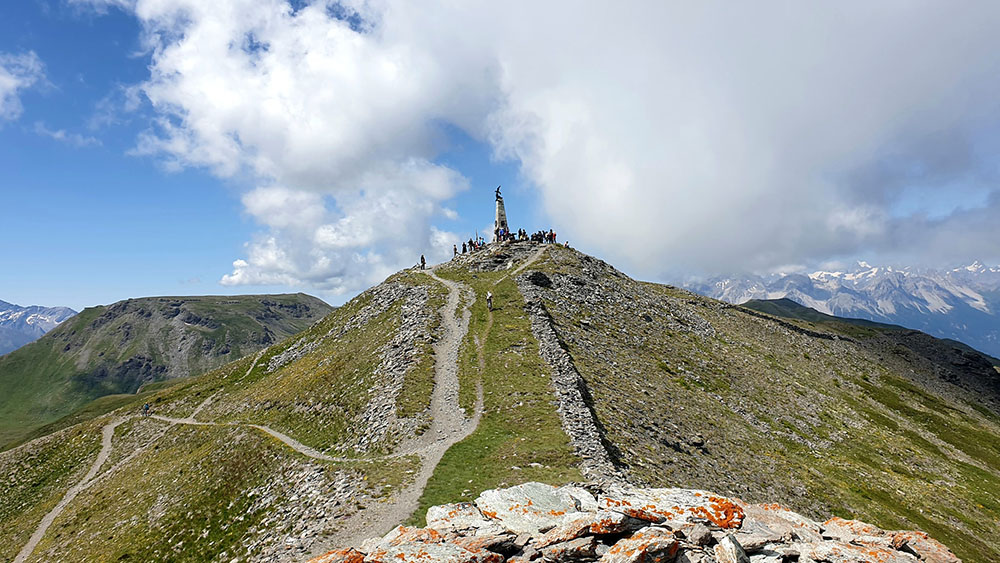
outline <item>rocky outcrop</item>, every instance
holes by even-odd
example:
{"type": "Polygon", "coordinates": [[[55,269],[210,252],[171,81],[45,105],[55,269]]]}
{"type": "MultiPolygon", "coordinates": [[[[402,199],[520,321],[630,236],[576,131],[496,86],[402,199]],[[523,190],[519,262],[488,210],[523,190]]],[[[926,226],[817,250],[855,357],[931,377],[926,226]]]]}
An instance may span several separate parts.
{"type": "Polygon", "coordinates": [[[398,527],[385,536],[365,541],[360,547],[331,552],[309,563],[543,563],[780,563],[796,561],[800,563],[960,563],[959,559],[940,543],[921,532],[884,530],[859,521],[834,518],[820,524],[776,504],[750,504],[704,491],[685,489],[642,489],[616,484],[602,489],[599,485],[553,487],[539,483],[527,483],[510,488],[484,491],[473,503],[459,503],[433,507],[428,511],[426,528],[398,527]]]}

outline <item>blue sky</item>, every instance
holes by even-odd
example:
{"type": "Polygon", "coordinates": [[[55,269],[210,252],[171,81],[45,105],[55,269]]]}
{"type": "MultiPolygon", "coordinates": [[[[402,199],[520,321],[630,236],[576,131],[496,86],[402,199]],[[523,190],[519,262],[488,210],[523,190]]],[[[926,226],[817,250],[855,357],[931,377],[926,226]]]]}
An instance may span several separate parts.
{"type": "MultiPolygon", "coordinates": [[[[338,303],[349,296],[327,295],[307,285],[222,286],[219,282],[256,228],[254,221],[243,212],[240,197],[250,184],[240,179],[221,179],[202,169],[169,170],[155,157],[130,155],[139,134],[150,126],[151,112],[144,104],[134,111],[124,111],[125,88],[147,78],[150,58],[139,43],[140,25],[134,17],[115,9],[99,12],[58,2],[29,1],[5,4],[0,10],[0,52],[35,52],[45,65],[45,84],[20,94],[23,114],[0,128],[0,190],[4,210],[0,230],[0,290],[4,300],[20,304],[66,305],[78,309],[131,297],[158,295],[306,291],[338,303]],[[54,139],[39,129],[89,139],[83,143],[54,139]]],[[[528,202],[534,197],[512,163],[493,161],[489,147],[445,126],[448,149],[439,160],[464,172],[472,186],[448,203],[460,212],[458,219],[439,218],[441,228],[469,235],[492,222],[493,188],[503,183],[509,214],[539,227],[543,219],[528,202]]]]}
{"type": "Polygon", "coordinates": [[[1000,51],[998,6],[974,2],[959,15],[933,2],[799,6],[765,3],[752,9],[713,3],[634,3],[627,9],[561,4],[513,6],[383,3],[265,0],[33,0],[0,6],[0,299],[17,303],[82,307],[145,295],[306,291],[337,304],[425,254],[434,259],[492,222],[493,188],[502,183],[512,224],[532,229],[552,226],[575,245],[641,278],[668,281],[699,275],[813,267],[833,261],[949,266],[973,261],[1000,262],[1000,192],[993,148],[1000,146],[1000,51]]]}

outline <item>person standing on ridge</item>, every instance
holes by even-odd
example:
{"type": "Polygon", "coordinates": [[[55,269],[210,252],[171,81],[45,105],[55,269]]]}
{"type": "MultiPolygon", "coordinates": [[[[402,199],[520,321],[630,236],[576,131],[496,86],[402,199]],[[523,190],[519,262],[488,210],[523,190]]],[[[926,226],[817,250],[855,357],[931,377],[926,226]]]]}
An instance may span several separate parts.
{"type": "Polygon", "coordinates": [[[425,267],[426,264],[424,255],[422,254],[420,258],[420,269],[424,271],[425,267]]]}
{"type": "Polygon", "coordinates": [[[453,244],[453,257],[457,257],[458,254],[457,245],[453,244]]]}

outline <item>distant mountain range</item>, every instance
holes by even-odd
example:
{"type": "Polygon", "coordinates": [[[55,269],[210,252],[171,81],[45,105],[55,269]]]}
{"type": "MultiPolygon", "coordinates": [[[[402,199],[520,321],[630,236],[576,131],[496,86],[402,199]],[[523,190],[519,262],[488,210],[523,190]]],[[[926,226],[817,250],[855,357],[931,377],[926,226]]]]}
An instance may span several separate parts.
{"type": "Polygon", "coordinates": [[[36,340],[65,320],[77,314],[77,312],[67,307],[50,307],[34,306],[24,307],[0,300],[0,356],[36,340]]]}
{"type": "Polygon", "coordinates": [[[851,317],[896,324],[926,332],[935,336],[957,340],[993,356],[1000,356],[1000,266],[989,267],[977,261],[967,266],[945,270],[881,267],[859,261],[851,271],[818,271],[811,273],[725,276],[684,284],[687,288],[707,296],[738,304],[749,301],[786,298],[824,313],[841,317],[851,317]]]}

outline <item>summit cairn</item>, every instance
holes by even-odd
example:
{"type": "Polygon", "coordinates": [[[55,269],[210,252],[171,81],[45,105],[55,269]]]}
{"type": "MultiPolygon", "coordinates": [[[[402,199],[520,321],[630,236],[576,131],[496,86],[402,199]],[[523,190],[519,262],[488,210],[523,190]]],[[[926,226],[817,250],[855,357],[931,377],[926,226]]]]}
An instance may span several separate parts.
{"type": "Polygon", "coordinates": [[[498,186],[495,193],[496,199],[495,226],[493,242],[496,242],[500,240],[500,233],[508,233],[510,232],[505,211],[504,202],[500,189],[500,186],[498,186]]]}
{"type": "Polygon", "coordinates": [[[366,540],[360,547],[331,552],[309,563],[787,563],[791,562],[856,563],[961,563],[945,546],[920,531],[887,531],[859,521],[834,518],[821,524],[776,504],[752,504],[700,490],[680,489],[645,489],[624,485],[553,486],[531,482],[508,488],[484,491],[475,501],[431,507],[427,512],[427,528],[397,527],[383,537],[366,540]]]}

